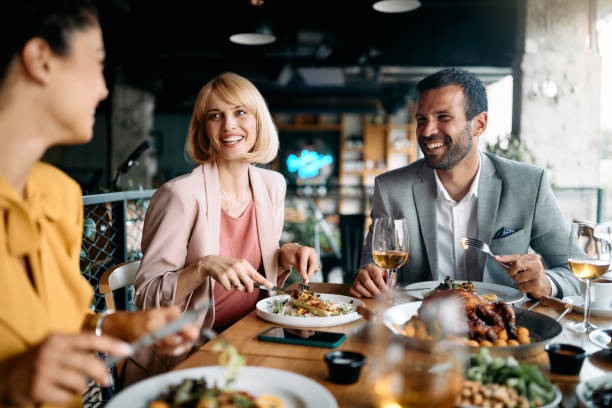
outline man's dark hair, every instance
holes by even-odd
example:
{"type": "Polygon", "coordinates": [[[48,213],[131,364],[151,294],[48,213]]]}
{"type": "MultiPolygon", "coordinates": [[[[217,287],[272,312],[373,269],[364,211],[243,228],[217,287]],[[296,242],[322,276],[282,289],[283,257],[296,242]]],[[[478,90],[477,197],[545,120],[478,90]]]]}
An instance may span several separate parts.
{"type": "Polygon", "coordinates": [[[60,55],[65,55],[70,52],[69,41],[70,35],[73,31],[83,29],[98,23],[98,14],[95,6],[91,0],[9,0],[3,6],[0,15],[0,84],[2,83],[9,65],[15,56],[21,52],[26,42],[32,38],[39,37],[45,40],[54,52],[60,55]]]}
{"type": "Polygon", "coordinates": [[[487,97],[485,88],[481,80],[474,74],[462,69],[454,68],[446,68],[422,79],[417,85],[417,89],[420,94],[427,90],[436,89],[452,85],[460,86],[463,90],[465,105],[465,114],[468,121],[472,120],[475,116],[481,112],[486,112],[488,109],[487,97]]]}

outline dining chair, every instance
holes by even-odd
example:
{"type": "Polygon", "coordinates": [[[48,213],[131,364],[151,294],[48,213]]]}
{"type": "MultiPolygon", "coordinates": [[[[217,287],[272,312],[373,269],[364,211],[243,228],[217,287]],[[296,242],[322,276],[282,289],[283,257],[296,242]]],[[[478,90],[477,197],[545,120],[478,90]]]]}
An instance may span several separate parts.
{"type": "Polygon", "coordinates": [[[101,276],[99,282],[99,290],[100,294],[104,295],[107,309],[116,310],[116,305],[113,295],[113,291],[118,289],[127,287],[133,285],[135,277],[140,265],[140,260],[131,260],[126,262],[118,264],[106,270],[101,276]]]}
{"type": "Polygon", "coordinates": [[[341,214],[339,224],[341,240],[342,265],[343,273],[343,283],[352,283],[354,276],[358,269],[364,240],[364,223],[366,218],[364,214],[341,214]]]}

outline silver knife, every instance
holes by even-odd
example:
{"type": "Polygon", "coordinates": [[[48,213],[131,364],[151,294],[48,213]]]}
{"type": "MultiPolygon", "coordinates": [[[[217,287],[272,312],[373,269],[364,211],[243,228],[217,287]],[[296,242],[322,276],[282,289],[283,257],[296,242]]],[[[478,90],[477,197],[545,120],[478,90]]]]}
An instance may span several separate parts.
{"type": "Polygon", "coordinates": [[[263,285],[256,285],[256,287],[262,290],[273,291],[281,292],[286,294],[291,295],[293,292],[293,290],[285,289],[281,288],[277,286],[272,286],[274,287],[269,288],[263,285]]]}
{"type": "MultiPolygon", "coordinates": [[[[193,323],[201,313],[208,309],[209,305],[210,304],[207,303],[197,308],[187,310],[179,317],[152,333],[144,336],[129,345],[131,350],[130,355],[132,355],[141,348],[150,346],[159,340],[164,338],[181,330],[186,324],[193,323]]],[[[129,356],[124,357],[111,357],[106,359],[105,362],[106,366],[110,368],[129,356]]],[[[213,335],[208,332],[212,332],[216,336],[212,330],[205,330],[201,334],[208,338],[213,335]]]]}

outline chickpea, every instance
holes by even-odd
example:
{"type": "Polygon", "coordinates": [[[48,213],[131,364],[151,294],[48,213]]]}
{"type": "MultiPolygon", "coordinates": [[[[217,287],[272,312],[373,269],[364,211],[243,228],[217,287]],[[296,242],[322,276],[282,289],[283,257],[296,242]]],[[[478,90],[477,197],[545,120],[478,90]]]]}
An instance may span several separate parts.
{"type": "Polygon", "coordinates": [[[518,346],[520,344],[519,341],[518,341],[514,339],[511,339],[507,341],[508,346],[518,346]]]}
{"type": "Polygon", "coordinates": [[[517,335],[517,339],[519,337],[529,337],[529,331],[527,328],[523,327],[518,327],[516,331],[517,335]]]}
{"type": "Polygon", "coordinates": [[[148,408],[169,408],[169,406],[166,402],[160,401],[153,401],[149,404],[148,408]]]}
{"type": "Polygon", "coordinates": [[[507,341],[500,338],[499,338],[492,344],[495,346],[506,346],[508,345],[507,341]]]}
{"type": "Polygon", "coordinates": [[[480,346],[483,347],[492,347],[493,345],[494,344],[487,340],[483,340],[480,342],[480,346]]]}
{"type": "Polygon", "coordinates": [[[520,336],[522,337],[518,337],[518,342],[521,344],[530,344],[531,342],[529,337],[524,337],[520,336]]]}

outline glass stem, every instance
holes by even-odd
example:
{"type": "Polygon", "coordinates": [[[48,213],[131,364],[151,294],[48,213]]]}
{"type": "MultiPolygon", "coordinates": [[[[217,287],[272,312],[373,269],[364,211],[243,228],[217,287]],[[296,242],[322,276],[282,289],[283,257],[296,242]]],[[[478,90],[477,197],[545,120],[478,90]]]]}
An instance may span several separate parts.
{"type": "Polygon", "coordinates": [[[387,285],[388,289],[390,289],[394,288],[395,284],[395,277],[396,269],[388,269],[388,274],[387,285]]]}
{"type": "Polygon", "coordinates": [[[591,279],[586,279],[586,290],[585,294],[584,315],[584,319],[583,324],[587,327],[589,326],[590,304],[590,297],[591,279]]]}

